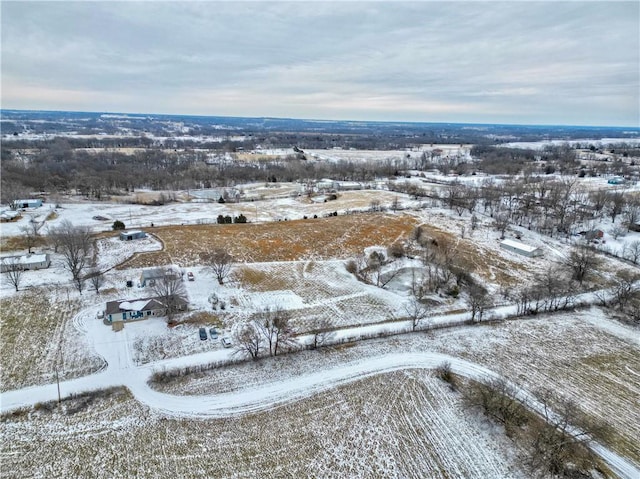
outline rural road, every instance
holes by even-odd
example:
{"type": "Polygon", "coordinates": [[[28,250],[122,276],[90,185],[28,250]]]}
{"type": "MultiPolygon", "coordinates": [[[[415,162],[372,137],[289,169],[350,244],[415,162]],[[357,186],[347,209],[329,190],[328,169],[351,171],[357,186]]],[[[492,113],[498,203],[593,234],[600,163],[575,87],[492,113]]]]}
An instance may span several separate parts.
{"type": "MultiPolygon", "coordinates": [[[[334,368],[289,378],[276,382],[220,394],[193,396],[184,396],[162,393],[151,388],[148,382],[155,371],[205,364],[229,358],[231,350],[218,350],[180,358],[169,359],[142,366],[135,366],[130,354],[125,330],[112,334],[107,334],[101,321],[91,321],[89,325],[79,320],[74,322],[85,332],[96,351],[107,363],[107,369],[93,375],[62,382],[60,388],[63,396],[116,386],[126,386],[138,401],[157,411],[170,416],[207,418],[220,418],[268,410],[279,405],[309,397],[337,386],[375,375],[406,369],[433,369],[445,362],[450,362],[453,373],[482,382],[500,377],[496,373],[480,365],[454,357],[432,352],[386,354],[364,360],[338,365],[334,368]]],[[[5,392],[0,397],[0,411],[5,412],[19,408],[32,406],[39,402],[55,401],[58,396],[56,383],[5,392]]],[[[594,441],[590,446],[611,468],[620,477],[626,479],[639,479],[640,469],[629,461],[594,441]]],[[[527,405],[534,410],[540,411],[542,406],[531,394],[513,385],[520,395],[527,400],[527,405]]],[[[347,337],[357,336],[357,328],[351,328],[347,337]]],[[[78,315],[87,315],[86,310],[78,315]]]]}

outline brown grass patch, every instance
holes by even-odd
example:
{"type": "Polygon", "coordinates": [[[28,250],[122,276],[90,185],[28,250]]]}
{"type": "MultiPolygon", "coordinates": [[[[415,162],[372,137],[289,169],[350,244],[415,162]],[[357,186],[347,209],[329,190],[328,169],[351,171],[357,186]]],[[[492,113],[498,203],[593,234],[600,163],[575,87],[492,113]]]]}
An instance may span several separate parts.
{"type": "Polygon", "coordinates": [[[163,243],[166,250],[137,256],[127,263],[127,267],[143,267],[177,262],[186,266],[199,264],[199,253],[221,247],[227,249],[237,262],[255,262],[292,261],[308,259],[346,258],[362,252],[365,247],[377,245],[388,245],[400,238],[407,237],[416,225],[416,219],[406,215],[363,214],[260,224],[196,225],[156,227],[153,232],[163,243]]]}
{"type": "Polygon", "coordinates": [[[180,321],[180,324],[184,324],[203,325],[209,326],[214,325],[218,327],[222,327],[223,323],[218,316],[212,313],[201,311],[203,312],[197,312],[184,319],[180,321]]]}
{"type": "MultiPolygon", "coordinates": [[[[0,251],[3,252],[27,250],[27,242],[23,236],[2,237],[2,241],[0,245],[0,251]]],[[[34,245],[32,245],[32,249],[35,248],[39,248],[47,245],[46,238],[42,236],[36,237],[34,245]]]]}

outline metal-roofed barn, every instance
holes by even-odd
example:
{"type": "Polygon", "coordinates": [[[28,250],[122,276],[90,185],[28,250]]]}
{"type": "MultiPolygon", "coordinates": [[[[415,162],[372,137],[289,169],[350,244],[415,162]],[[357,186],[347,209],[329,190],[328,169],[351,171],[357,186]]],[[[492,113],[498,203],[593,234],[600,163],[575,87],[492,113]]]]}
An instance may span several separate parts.
{"type": "Polygon", "coordinates": [[[529,245],[510,239],[506,239],[500,242],[500,247],[509,251],[529,257],[535,257],[542,256],[542,249],[529,245]]]}
{"type": "Polygon", "coordinates": [[[119,239],[123,241],[129,241],[138,239],[142,239],[146,237],[146,233],[144,231],[138,230],[133,230],[129,231],[124,231],[120,232],[119,239]]]}

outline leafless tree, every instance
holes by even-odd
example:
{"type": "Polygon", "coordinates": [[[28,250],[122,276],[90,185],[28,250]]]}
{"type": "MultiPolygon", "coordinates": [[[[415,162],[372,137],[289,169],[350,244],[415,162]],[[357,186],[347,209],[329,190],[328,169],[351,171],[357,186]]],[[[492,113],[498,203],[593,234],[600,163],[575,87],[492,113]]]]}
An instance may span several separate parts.
{"type": "Polygon", "coordinates": [[[211,252],[204,252],[200,253],[201,260],[211,269],[220,285],[223,285],[224,281],[230,274],[232,267],[233,257],[225,250],[221,249],[217,249],[211,252]]]}
{"type": "Polygon", "coordinates": [[[258,329],[265,339],[271,356],[277,356],[278,352],[284,349],[292,348],[296,343],[296,333],[291,323],[289,312],[277,306],[271,308],[267,308],[260,312],[259,316],[256,323],[258,329]]]}
{"type": "Polygon", "coordinates": [[[328,318],[322,318],[314,324],[314,329],[312,330],[313,338],[312,348],[316,349],[328,343],[332,340],[336,333],[331,329],[333,326],[331,322],[328,318]]]}
{"type": "Polygon", "coordinates": [[[635,296],[640,292],[640,273],[633,272],[626,270],[621,270],[616,273],[614,280],[614,285],[611,290],[613,298],[612,301],[618,308],[624,310],[631,300],[635,296]]]}
{"type": "Polygon", "coordinates": [[[104,285],[105,279],[103,273],[97,269],[93,269],[88,272],[88,274],[84,277],[90,281],[92,287],[97,294],[99,293],[99,289],[104,285]]]}
{"type": "Polygon", "coordinates": [[[7,269],[6,274],[10,284],[14,286],[15,290],[18,291],[21,281],[24,270],[17,257],[9,257],[11,258],[6,258],[4,262],[7,269]]]}
{"type": "Polygon", "coordinates": [[[534,422],[530,427],[530,436],[529,453],[527,464],[534,472],[550,473],[555,476],[570,477],[584,477],[585,473],[596,468],[598,463],[596,456],[588,447],[588,443],[595,437],[602,439],[610,438],[610,428],[603,423],[586,417],[574,402],[560,397],[552,391],[544,391],[538,394],[539,400],[542,405],[542,420],[534,422]]]}
{"type": "Polygon", "coordinates": [[[164,305],[166,309],[166,314],[168,322],[172,322],[175,315],[178,312],[186,297],[186,291],[183,280],[180,275],[168,269],[161,278],[157,278],[152,288],[154,294],[164,305]]]}
{"type": "Polygon", "coordinates": [[[493,224],[496,229],[501,234],[500,239],[505,239],[505,235],[510,223],[510,220],[507,211],[500,211],[495,214],[493,224]]]}
{"type": "Polygon", "coordinates": [[[626,200],[622,192],[616,191],[618,192],[611,192],[607,195],[609,206],[609,215],[614,223],[616,218],[616,217],[622,213],[624,209],[626,204],[626,200]]]}
{"type": "Polygon", "coordinates": [[[421,321],[428,316],[428,310],[424,304],[420,300],[416,298],[412,298],[408,303],[406,303],[404,308],[408,318],[411,319],[412,331],[416,331],[421,321]]]}
{"type": "Polygon", "coordinates": [[[640,260],[640,240],[635,240],[625,244],[623,248],[623,256],[630,261],[637,265],[640,260]]]}
{"type": "Polygon", "coordinates": [[[584,280],[596,270],[601,263],[600,258],[595,253],[594,249],[585,244],[582,244],[574,247],[565,263],[568,268],[572,271],[572,279],[576,280],[582,285],[584,280]]]}
{"type": "Polygon", "coordinates": [[[38,240],[39,233],[42,223],[36,221],[34,217],[30,215],[29,221],[24,225],[20,227],[22,233],[28,250],[28,253],[32,253],[32,249],[36,244],[38,240]]]}
{"type": "Polygon", "coordinates": [[[254,360],[258,359],[263,349],[264,343],[264,338],[259,329],[253,321],[242,324],[242,326],[238,328],[234,334],[234,339],[235,349],[234,354],[240,354],[248,356],[254,360]]]}
{"type": "Polygon", "coordinates": [[[469,289],[469,304],[471,308],[472,315],[471,320],[474,321],[476,320],[481,321],[485,311],[492,306],[492,301],[486,289],[480,285],[476,284],[469,289]]]}
{"type": "Polygon", "coordinates": [[[65,220],[55,230],[55,234],[58,235],[60,242],[60,249],[66,269],[70,271],[77,289],[81,292],[83,288],[84,279],[82,273],[87,263],[89,254],[91,250],[91,234],[89,228],[85,226],[74,226],[70,221],[65,220]]]}

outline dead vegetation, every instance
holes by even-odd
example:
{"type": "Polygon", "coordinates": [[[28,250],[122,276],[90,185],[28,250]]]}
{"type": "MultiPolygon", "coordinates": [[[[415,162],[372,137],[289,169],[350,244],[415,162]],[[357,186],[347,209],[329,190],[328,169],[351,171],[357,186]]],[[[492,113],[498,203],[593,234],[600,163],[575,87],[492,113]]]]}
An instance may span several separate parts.
{"type": "Polygon", "coordinates": [[[199,264],[199,253],[213,250],[222,247],[238,262],[257,262],[288,261],[312,259],[344,258],[360,253],[367,246],[391,244],[399,238],[408,236],[417,222],[411,216],[379,214],[360,214],[302,220],[276,222],[263,224],[199,225],[156,227],[154,232],[164,245],[164,251],[139,255],[127,263],[127,268],[166,264],[170,262],[178,262],[185,265],[199,264]]]}

